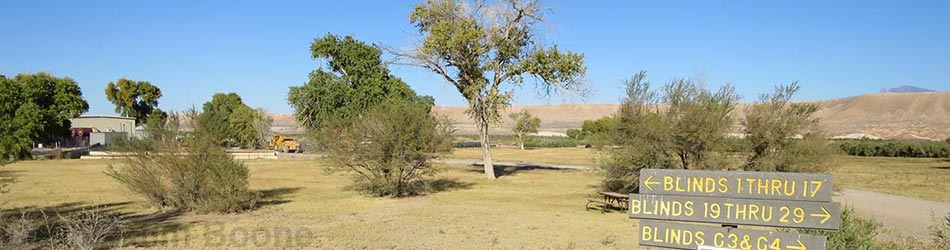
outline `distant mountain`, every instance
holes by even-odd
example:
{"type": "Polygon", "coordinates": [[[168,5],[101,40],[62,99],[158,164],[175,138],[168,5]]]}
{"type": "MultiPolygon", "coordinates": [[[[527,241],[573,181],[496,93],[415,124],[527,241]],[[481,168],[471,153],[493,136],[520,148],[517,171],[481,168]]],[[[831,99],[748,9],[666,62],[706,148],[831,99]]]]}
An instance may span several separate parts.
{"type": "Polygon", "coordinates": [[[904,85],[895,88],[883,89],[881,91],[881,93],[907,93],[926,92],[935,92],[934,90],[926,89],[914,86],[904,85]]]}
{"type": "MultiPolygon", "coordinates": [[[[822,108],[817,114],[829,136],[912,139],[932,139],[941,140],[950,137],[950,92],[929,92],[927,93],[878,93],[837,99],[808,102],[819,104],[822,108]]],[[[564,133],[567,129],[580,127],[584,120],[596,119],[613,114],[620,104],[552,104],[550,105],[520,105],[509,108],[505,113],[527,110],[542,119],[540,131],[564,133]]],[[[436,106],[433,110],[454,119],[458,134],[475,135],[477,130],[472,120],[465,111],[467,106],[436,106]]],[[[511,134],[510,129],[504,124],[492,128],[492,134],[511,134]]],[[[740,103],[734,115],[739,119],[743,118],[748,103],[740,103]]],[[[736,129],[741,128],[741,124],[736,124],[736,129]]],[[[508,117],[504,113],[502,117],[508,117]]]]}

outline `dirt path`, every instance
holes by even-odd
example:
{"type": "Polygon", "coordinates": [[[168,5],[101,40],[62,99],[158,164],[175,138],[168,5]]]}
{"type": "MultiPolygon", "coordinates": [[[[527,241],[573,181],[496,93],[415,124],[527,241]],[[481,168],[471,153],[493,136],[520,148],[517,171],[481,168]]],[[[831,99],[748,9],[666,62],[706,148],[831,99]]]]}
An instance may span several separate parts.
{"type": "MultiPolygon", "coordinates": [[[[840,202],[843,206],[848,205],[852,205],[860,216],[872,218],[884,224],[886,228],[894,230],[901,230],[902,232],[917,235],[922,235],[927,233],[927,227],[930,223],[931,214],[940,217],[950,214],[950,203],[925,200],[921,199],[862,190],[846,189],[835,199],[840,202]]],[[[889,232],[892,234],[901,232],[889,232]]]]}

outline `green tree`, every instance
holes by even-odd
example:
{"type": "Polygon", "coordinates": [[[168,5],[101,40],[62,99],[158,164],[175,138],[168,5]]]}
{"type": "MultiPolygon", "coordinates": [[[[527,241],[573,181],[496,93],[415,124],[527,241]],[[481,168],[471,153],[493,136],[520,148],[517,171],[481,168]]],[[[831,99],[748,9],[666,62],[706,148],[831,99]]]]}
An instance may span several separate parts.
{"type": "Polygon", "coordinates": [[[509,118],[511,119],[513,123],[511,128],[514,133],[518,136],[519,140],[520,149],[524,151],[524,144],[525,140],[524,137],[529,133],[537,133],[541,122],[541,118],[532,116],[527,110],[522,110],[521,112],[513,113],[509,114],[509,118]]]}
{"type": "Polygon", "coordinates": [[[0,163],[29,157],[34,143],[48,143],[57,141],[69,133],[70,123],[69,119],[77,117],[88,110],[88,103],[83,99],[81,90],[76,82],[69,77],[59,78],[43,72],[34,74],[20,74],[13,78],[0,77],[0,163]]]}
{"type": "Polygon", "coordinates": [[[212,96],[212,101],[204,103],[202,112],[199,119],[203,127],[207,129],[210,133],[209,137],[220,145],[228,146],[237,135],[237,132],[231,130],[231,124],[229,120],[234,110],[245,105],[240,97],[235,93],[217,93],[212,96]]]}
{"type": "Polygon", "coordinates": [[[720,158],[716,157],[713,150],[725,144],[725,135],[734,123],[732,116],[738,97],[732,86],[727,85],[714,92],[702,88],[700,83],[685,79],[673,79],[664,86],[660,94],[650,88],[650,83],[645,80],[646,73],[642,71],[626,82],[626,95],[619,110],[614,116],[616,128],[612,132],[613,143],[620,147],[615,149],[607,149],[603,166],[606,176],[604,183],[605,189],[613,191],[630,192],[637,190],[637,181],[639,170],[643,168],[686,169],[712,169],[721,168],[720,158]]]}
{"type": "Polygon", "coordinates": [[[257,148],[261,147],[265,137],[261,136],[261,129],[265,130],[269,127],[269,123],[265,123],[270,119],[265,113],[262,113],[245,105],[241,105],[234,109],[229,118],[230,131],[235,134],[233,140],[239,146],[243,148],[257,148]]]}
{"type": "Polygon", "coordinates": [[[825,140],[820,131],[819,120],[814,114],[821,108],[816,104],[791,102],[791,98],[800,88],[796,81],[789,85],[776,86],[774,93],[760,95],[760,101],[747,108],[746,117],[743,123],[747,137],[752,149],[752,154],[744,166],[746,170],[792,172],[824,172],[828,170],[827,162],[835,151],[834,147],[825,140]]]}
{"type": "Polygon", "coordinates": [[[264,108],[260,108],[255,109],[256,116],[254,122],[254,127],[256,131],[258,140],[261,148],[266,148],[268,139],[270,135],[270,129],[273,123],[273,119],[264,108]]]}
{"type": "Polygon", "coordinates": [[[602,145],[609,143],[612,135],[611,134],[616,127],[613,117],[608,116],[595,120],[586,120],[584,121],[580,130],[574,129],[567,131],[569,137],[578,140],[584,140],[591,144],[602,145]]]}
{"type": "Polygon", "coordinates": [[[539,36],[546,12],[536,1],[524,1],[518,0],[500,1],[490,6],[483,2],[468,3],[455,0],[428,0],[424,3],[415,5],[409,17],[410,22],[416,26],[423,37],[422,41],[412,50],[407,52],[396,52],[399,56],[408,58],[413,65],[424,68],[437,74],[457,89],[470,105],[468,111],[478,127],[482,144],[485,173],[489,178],[496,178],[490,150],[489,127],[500,121],[500,111],[508,107],[513,96],[512,88],[522,86],[526,77],[535,79],[544,95],[563,91],[581,93],[587,89],[581,80],[586,72],[582,54],[559,50],[556,44],[547,46],[539,36]]]}
{"type": "Polygon", "coordinates": [[[416,98],[416,94],[400,79],[390,74],[388,69],[380,58],[382,51],[375,46],[369,45],[348,36],[342,38],[328,33],[325,37],[314,39],[311,45],[311,54],[314,59],[325,59],[328,70],[318,69],[309,74],[309,81],[302,86],[291,87],[288,96],[288,102],[294,108],[296,120],[312,131],[318,131],[346,126],[349,121],[371,107],[384,100],[391,98],[407,99],[416,98]]]}
{"type": "Polygon", "coordinates": [[[146,81],[137,81],[124,78],[120,78],[115,82],[109,82],[105,90],[106,98],[116,106],[115,111],[123,116],[132,117],[136,119],[136,124],[141,124],[145,123],[150,115],[155,114],[159,114],[163,117],[168,115],[157,108],[158,103],[158,99],[162,97],[162,93],[159,88],[146,81]]]}

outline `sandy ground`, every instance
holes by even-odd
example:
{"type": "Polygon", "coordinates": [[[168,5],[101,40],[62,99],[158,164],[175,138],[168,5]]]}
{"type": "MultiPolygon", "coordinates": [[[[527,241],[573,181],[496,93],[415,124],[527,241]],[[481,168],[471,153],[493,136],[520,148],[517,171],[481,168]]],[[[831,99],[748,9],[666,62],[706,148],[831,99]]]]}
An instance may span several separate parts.
{"type": "MultiPolygon", "coordinates": [[[[884,224],[886,228],[899,229],[906,233],[914,235],[923,235],[927,234],[927,227],[931,222],[931,216],[935,215],[939,217],[947,215],[950,211],[950,203],[925,200],[921,199],[875,192],[851,189],[845,189],[840,195],[836,197],[837,201],[841,202],[842,206],[848,205],[852,205],[861,216],[872,218],[884,224]]],[[[891,234],[901,232],[888,232],[891,234]]]]}

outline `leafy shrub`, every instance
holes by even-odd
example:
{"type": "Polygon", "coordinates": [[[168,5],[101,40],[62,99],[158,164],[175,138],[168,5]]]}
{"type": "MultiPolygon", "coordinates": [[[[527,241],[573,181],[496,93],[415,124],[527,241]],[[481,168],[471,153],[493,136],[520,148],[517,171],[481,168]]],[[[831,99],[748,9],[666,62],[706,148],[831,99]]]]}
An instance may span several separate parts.
{"type": "Polygon", "coordinates": [[[884,249],[881,244],[875,241],[875,237],[883,232],[883,225],[871,219],[868,219],[857,216],[853,208],[849,206],[843,209],[841,215],[841,226],[839,231],[832,231],[805,229],[801,229],[793,230],[799,233],[823,236],[827,236],[827,250],[873,250],[884,249]]]}
{"type": "Polygon", "coordinates": [[[579,140],[584,139],[584,135],[582,130],[578,129],[569,129],[565,132],[568,137],[572,139],[579,140]]]}
{"type": "Polygon", "coordinates": [[[611,141],[618,148],[607,148],[602,164],[605,175],[604,189],[617,192],[634,192],[637,188],[637,176],[640,169],[647,168],[680,169],[709,169],[718,167],[718,155],[713,153],[725,139],[725,135],[734,124],[731,114],[735,107],[738,96],[733,88],[727,85],[715,92],[703,88],[702,84],[686,79],[673,79],[663,86],[661,92],[654,91],[645,79],[645,72],[640,72],[631,79],[626,81],[626,95],[617,113],[610,119],[602,119],[614,125],[604,125],[604,130],[614,131],[608,135],[611,141]]]}
{"type": "Polygon", "coordinates": [[[921,141],[889,140],[882,140],[862,139],[860,140],[840,140],[835,143],[842,151],[849,155],[858,156],[891,157],[918,157],[941,158],[950,158],[950,143],[943,142],[921,141]]]}
{"type": "Polygon", "coordinates": [[[761,95],[759,102],[749,106],[747,110],[744,125],[752,155],[743,167],[745,170],[791,172],[828,172],[832,165],[827,163],[835,151],[828,143],[821,134],[819,120],[814,114],[820,110],[820,106],[810,103],[798,103],[790,100],[801,87],[795,82],[790,85],[775,86],[775,92],[761,95]]]}
{"type": "Polygon", "coordinates": [[[599,145],[604,145],[610,143],[610,136],[613,130],[616,126],[613,117],[608,116],[595,120],[586,120],[584,121],[580,130],[572,129],[567,130],[566,133],[570,138],[581,141],[588,144],[599,145]]]}
{"type": "Polygon", "coordinates": [[[248,190],[249,169],[241,162],[236,160],[218,145],[209,132],[197,122],[198,113],[193,110],[186,115],[195,130],[186,137],[180,136],[173,126],[178,120],[172,119],[162,131],[157,131],[152,138],[147,139],[147,145],[140,148],[134,148],[121,166],[109,166],[106,174],[120,182],[133,192],[146,197],[151,202],[158,207],[200,212],[235,212],[247,209],[254,205],[258,195],[248,190]]]}
{"type": "Polygon", "coordinates": [[[340,170],[352,173],[355,181],[353,187],[362,192],[378,196],[386,196],[399,197],[417,195],[427,190],[426,179],[436,174],[437,170],[430,165],[429,160],[451,151],[451,128],[446,120],[437,118],[431,114],[431,104],[421,100],[411,101],[391,99],[383,102],[368,111],[340,130],[325,130],[315,136],[324,145],[330,158],[335,162],[330,170],[340,170]]]}
{"type": "Polygon", "coordinates": [[[828,172],[833,164],[829,164],[833,155],[837,154],[837,149],[826,140],[819,135],[810,134],[801,139],[793,139],[785,142],[782,151],[769,153],[754,159],[753,170],[762,171],[785,172],[798,172],[815,173],[828,172]]]}

